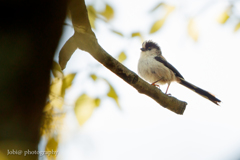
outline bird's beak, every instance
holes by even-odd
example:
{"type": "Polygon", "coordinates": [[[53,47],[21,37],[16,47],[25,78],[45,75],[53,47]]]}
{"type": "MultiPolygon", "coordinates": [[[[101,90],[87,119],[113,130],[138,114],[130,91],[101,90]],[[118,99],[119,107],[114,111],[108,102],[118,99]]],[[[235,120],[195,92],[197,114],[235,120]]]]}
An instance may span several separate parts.
{"type": "Polygon", "coordinates": [[[140,48],[141,51],[146,51],[146,49],[144,48],[140,48]]]}

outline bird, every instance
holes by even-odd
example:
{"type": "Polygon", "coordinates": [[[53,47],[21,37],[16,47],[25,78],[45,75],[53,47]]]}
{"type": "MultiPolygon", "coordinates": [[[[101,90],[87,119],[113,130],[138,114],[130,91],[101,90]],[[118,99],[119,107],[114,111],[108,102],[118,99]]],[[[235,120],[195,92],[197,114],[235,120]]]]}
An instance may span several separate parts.
{"type": "Polygon", "coordinates": [[[186,81],[177,69],[172,65],[163,57],[161,49],[158,44],[154,42],[151,40],[147,40],[142,43],[142,48],[140,48],[141,52],[140,57],[138,63],[138,74],[144,79],[149,82],[153,85],[157,87],[161,87],[159,85],[167,84],[167,88],[165,94],[170,95],[168,94],[167,94],[170,84],[175,81],[184,86],[195,92],[205,98],[218,105],[221,101],[212,94],[207,91],[200,88],[186,81]]]}

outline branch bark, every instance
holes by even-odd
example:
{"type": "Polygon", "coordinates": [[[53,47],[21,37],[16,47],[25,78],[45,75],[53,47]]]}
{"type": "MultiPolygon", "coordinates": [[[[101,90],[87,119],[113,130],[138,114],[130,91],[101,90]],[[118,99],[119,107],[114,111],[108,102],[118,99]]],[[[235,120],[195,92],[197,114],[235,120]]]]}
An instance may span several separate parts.
{"type": "Polygon", "coordinates": [[[153,99],[162,106],[178,114],[183,114],[186,107],[187,103],[179,100],[174,97],[169,96],[161,92],[161,90],[153,86],[146,82],[142,79],[136,74],[120,63],[105,51],[98,43],[95,35],[92,31],[88,18],[86,6],[83,0],[71,0],[69,5],[69,9],[72,15],[77,14],[79,16],[71,16],[75,18],[72,19],[75,31],[74,35],[66,42],[59,55],[59,60],[60,66],[64,69],[68,60],[69,60],[73,53],[72,51],[74,51],[78,48],[82,50],[86,51],[92,55],[95,59],[122,79],[141,93],[147,95],[153,99]]]}

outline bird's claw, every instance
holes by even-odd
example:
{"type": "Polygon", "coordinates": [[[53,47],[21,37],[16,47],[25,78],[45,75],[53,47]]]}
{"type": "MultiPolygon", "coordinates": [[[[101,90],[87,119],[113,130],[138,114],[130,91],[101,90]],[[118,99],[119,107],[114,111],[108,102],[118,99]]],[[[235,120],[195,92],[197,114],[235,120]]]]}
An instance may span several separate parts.
{"type": "Polygon", "coordinates": [[[154,86],[155,86],[159,88],[160,88],[160,86],[154,83],[150,84],[154,86]]]}

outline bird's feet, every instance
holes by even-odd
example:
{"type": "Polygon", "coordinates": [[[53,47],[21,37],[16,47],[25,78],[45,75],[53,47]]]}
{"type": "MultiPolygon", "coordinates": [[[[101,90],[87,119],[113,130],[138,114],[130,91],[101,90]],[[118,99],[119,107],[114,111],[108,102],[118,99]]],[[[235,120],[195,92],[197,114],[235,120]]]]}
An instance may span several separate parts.
{"type": "Polygon", "coordinates": [[[161,87],[157,84],[154,84],[157,82],[150,84],[159,88],[161,87]]]}

